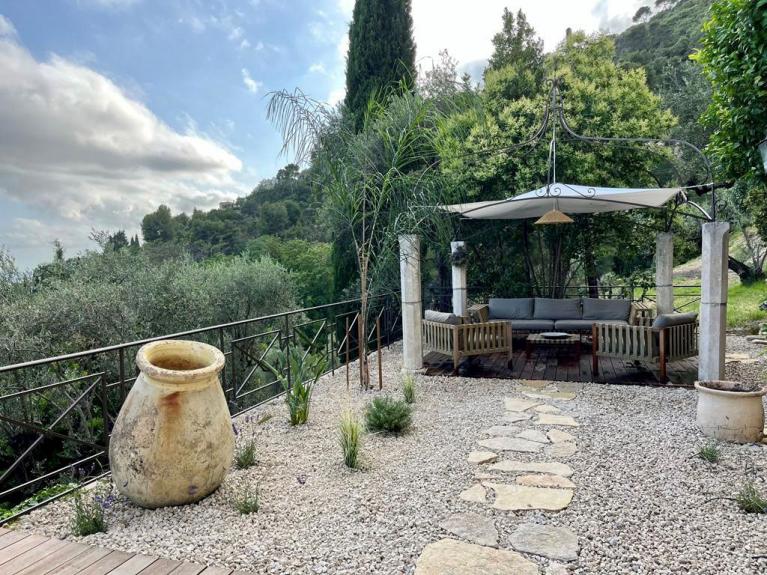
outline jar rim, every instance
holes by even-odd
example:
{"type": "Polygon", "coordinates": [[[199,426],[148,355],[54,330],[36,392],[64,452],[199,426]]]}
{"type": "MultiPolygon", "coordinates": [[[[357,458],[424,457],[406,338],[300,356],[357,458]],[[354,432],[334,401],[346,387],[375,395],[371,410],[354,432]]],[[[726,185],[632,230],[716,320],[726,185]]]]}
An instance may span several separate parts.
{"type": "Polygon", "coordinates": [[[184,340],[159,340],[143,345],[138,351],[136,357],[136,364],[141,373],[150,379],[177,386],[190,390],[195,384],[218,374],[223,370],[225,363],[225,356],[219,349],[206,343],[184,340]]]}

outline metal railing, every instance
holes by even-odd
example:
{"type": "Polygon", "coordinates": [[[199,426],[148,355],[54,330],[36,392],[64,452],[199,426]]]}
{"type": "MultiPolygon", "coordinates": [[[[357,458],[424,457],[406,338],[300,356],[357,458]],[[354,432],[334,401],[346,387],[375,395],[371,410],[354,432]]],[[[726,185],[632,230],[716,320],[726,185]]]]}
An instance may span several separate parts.
{"type": "MultiPolygon", "coordinates": [[[[299,345],[305,355],[325,356],[328,372],[333,372],[344,363],[357,358],[364,336],[369,351],[375,351],[401,338],[399,294],[387,294],[370,299],[367,326],[362,327],[357,299],[259,317],[0,367],[0,504],[8,508],[46,487],[67,481],[79,486],[108,474],[108,449],[110,432],[121,407],[138,374],[133,361],[138,347],[162,339],[193,339],[214,345],[223,351],[227,361],[220,380],[233,418],[284,393],[283,385],[264,364],[273,362],[273,355],[299,345]]],[[[1,519],[0,524],[76,489],[73,485],[1,519]]]]}

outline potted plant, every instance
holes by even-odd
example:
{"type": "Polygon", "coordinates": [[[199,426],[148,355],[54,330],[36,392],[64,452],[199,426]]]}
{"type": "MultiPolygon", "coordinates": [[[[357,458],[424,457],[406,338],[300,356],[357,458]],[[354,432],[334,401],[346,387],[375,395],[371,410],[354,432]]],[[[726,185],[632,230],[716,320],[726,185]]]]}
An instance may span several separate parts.
{"type": "Polygon", "coordinates": [[[707,435],[722,440],[740,443],[758,442],[762,439],[765,419],[763,401],[763,396],[767,393],[767,389],[756,383],[746,383],[718,380],[698,381],[694,385],[698,392],[697,416],[696,421],[699,428],[707,435]]]}

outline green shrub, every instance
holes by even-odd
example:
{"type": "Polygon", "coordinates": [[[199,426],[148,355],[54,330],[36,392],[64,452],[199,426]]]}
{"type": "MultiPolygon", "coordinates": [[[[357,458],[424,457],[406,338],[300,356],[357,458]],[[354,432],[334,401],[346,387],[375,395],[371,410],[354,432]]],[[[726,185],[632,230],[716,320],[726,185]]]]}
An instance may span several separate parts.
{"type": "Polygon", "coordinates": [[[415,401],[415,382],[413,377],[411,374],[407,374],[403,381],[402,389],[405,402],[412,405],[415,401]]]}
{"type": "Polygon", "coordinates": [[[361,424],[352,412],[348,411],[343,414],[339,429],[339,442],[342,449],[345,465],[352,469],[358,468],[359,460],[359,453],[361,440],[362,428],[361,424]]]}
{"type": "Polygon", "coordinates": [[[249,487],[245,488],[241,495],[234,500],[234,507],[240,514],[245,515],[258,512],[260,505],[260,498],[258,486],[257,486],[252,491],[249,487]]]}
{"type": "Polygon", "coordinates": [[[720,457],[719,450],[717,446],[713,441],[699,448],[698,457],[710,463],[717,463],[720,457]]]}
{"type": "Polygon", "coordinates": [[[235,457],[235,465],[237,469],[246,469],[252,467],[256,464],[256,448],[254,440],[250,440],[237,450],[235,457]]]}
{"type": "Polygon", "coordinates": [[[112,501],[111,496],[107,497],[97,495],[93,497],[83,496],[80,490],[76,490],[73,498],[74,502],[73,515],[71,522],[71,528],[73,533],[78,536],[85,536],[101,532],[106,532],[106,524],[104,516],[104,511],[112,501]]]}
{"type": "Polygon", "coordinates": [[[753,482],[747,482],[737,495],[735,499],[740,509],[747,513],[767,513],[767,500],[756,488],[753,482]]]}
{"type": "Polygon", "coordinates": [[[397,434],[405,432],[410,427],[412,418],[411,408],[408,404],[401,400],[396,400],[387,396],[385,397],[376,397],[368,406],[366,410],[366,421],[367,429],[372,432],[380,432],[397,434]]]}

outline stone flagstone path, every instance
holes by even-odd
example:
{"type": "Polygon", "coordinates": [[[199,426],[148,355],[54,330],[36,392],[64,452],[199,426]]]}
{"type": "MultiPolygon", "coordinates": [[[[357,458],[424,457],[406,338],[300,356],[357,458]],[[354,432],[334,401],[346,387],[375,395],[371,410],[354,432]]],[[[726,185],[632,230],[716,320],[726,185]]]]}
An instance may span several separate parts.
{"type": "Polygon", "coordinates": [[[573,416],[562,412],[563,405],[577,397],[574,391],[560,391],[551,382],[537,381],[516,388],[521,396],[504,398],[505,414],[498,424],[483,431],[484,437],[477,437],[477,449],[468,454],[467,463],[476,467],[474,482],[458,494],[458,498],[476,508],[477,512],[456,513],[444,519],[439,525],[449,536],[426,546],[417,561],[415,575],[532,575],[566,573],[568,569],[561,562],[578,561],[578,535],[565,526],[541,523],[541,512],[546,517],[566,508],[572,500],[576,491],[572,468],[560,460],[569,458],[577,452],[577,438],[570,431],[576,432],[579,424],[573,416]],[[518,524],[509,538],[510,549],[499,548],[499,523],[518,524]],[[526,513],[536,511],[535,521],[526,520],[526,513]]]}

